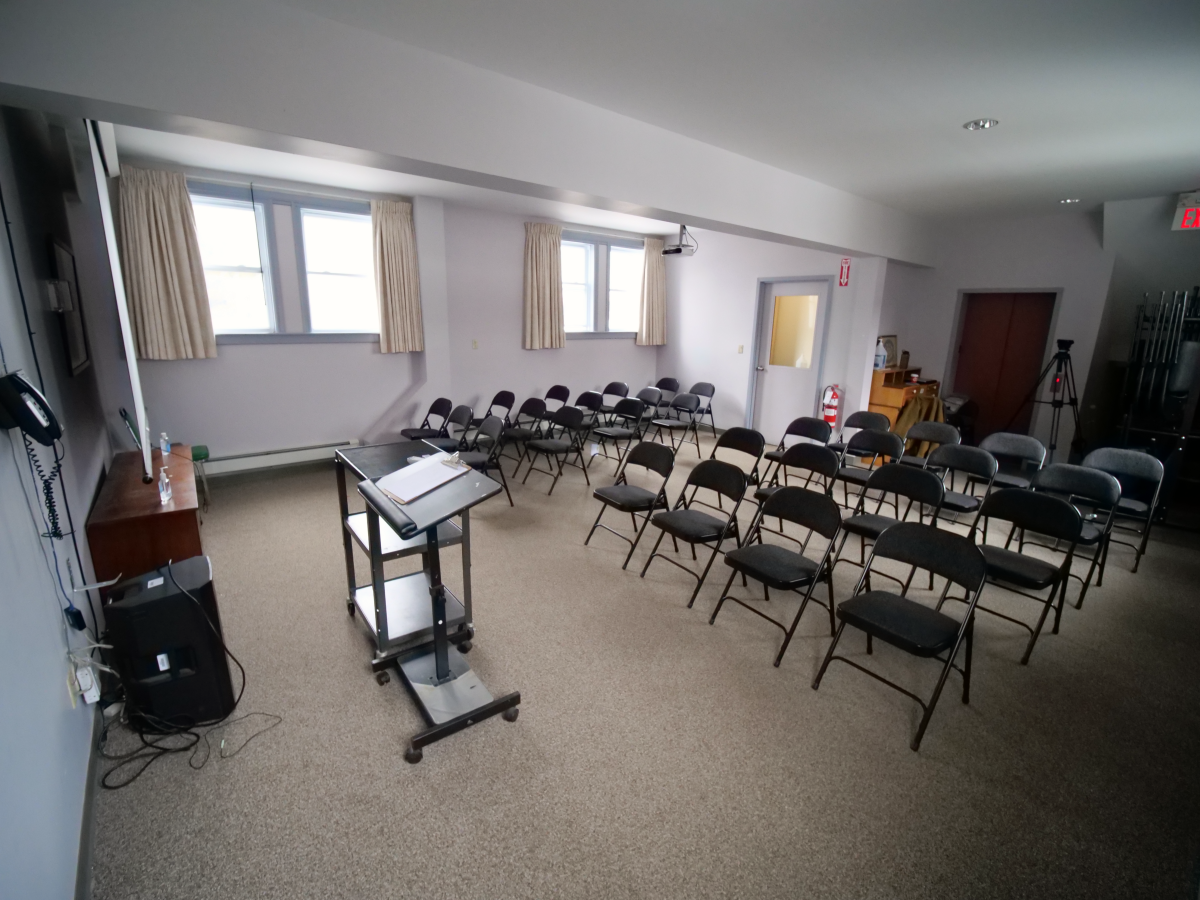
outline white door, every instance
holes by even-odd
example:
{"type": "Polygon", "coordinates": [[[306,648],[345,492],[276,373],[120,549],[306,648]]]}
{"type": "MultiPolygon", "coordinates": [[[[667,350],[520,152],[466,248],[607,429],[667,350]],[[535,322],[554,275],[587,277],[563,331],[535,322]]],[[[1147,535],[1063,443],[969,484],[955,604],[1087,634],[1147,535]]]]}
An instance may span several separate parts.
{"type": "Polygon", "coordinates": [[[797,417],[817,415],[821,389],[821,372],[830,282],[823,280],[764,284],[759,304],[755,367],[753,383],[753,427],[764,435],[769,446],[776,445],[790,422],[797,417]]]}

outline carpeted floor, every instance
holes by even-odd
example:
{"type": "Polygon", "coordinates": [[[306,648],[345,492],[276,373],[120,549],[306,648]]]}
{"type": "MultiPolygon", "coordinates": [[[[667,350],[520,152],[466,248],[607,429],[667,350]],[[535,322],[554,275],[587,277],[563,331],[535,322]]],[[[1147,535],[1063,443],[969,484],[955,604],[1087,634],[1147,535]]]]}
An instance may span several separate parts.
{"type": "MultiPolygon", "coordinates": [[[[197,898],[513,898],[518,897],[1193,898],[1200,845],[1198,545],[1178,532],[1159,531],[1137,576],[1128,573],[1132,553],[1114,549],[1105,585],[1065,613],[1061,635],[1043,635],[1027,668],[1019,665],[1024,632],[988,616],[979,618],[971,705],[962,705],[953,675],[919,753],[908,750],[919,712],[915,704],[843,664],[834,663],[817,693],[809,685],[830,639],[824,612],[812,607],[779,670],[771,666],[781,633],[741,608],[728,604],[712,628],[707,620],[729,571],[720,561],[691,611],[687,575],[657,560],[643,581],[637,575],[649,545],[621,572],[624,544],[602,532],[582,546],[598,507],[578,471],[571,471],[548,499],[543,476],[488,502],[473,516],[476,642],[469,660],[492,692],[522,691],[520,721],[490,720],[431,747],[416,767],[403,762],[402,748],[423,724],[398,679],[380,688],[369,671],[369,643],[361,622],[348,617],[333,468],[324,465],[213,480],[213,503],[204,525],[228,644],[247,668],[249,682],[239,712],[278,713],[284,721],[234,755],[191,770],[186,754],[161,759],[131,786],[97,796],[94,895],[99,900],[197,898]]],[[[938,668],[878,645],[871,663],[927,695],[938,668]]],[[[225,729],[227,754],[266,722],[256,717],[225,729]]],[[[684,453],[672,483],[672,498],[696,459],[684,453]]],[[[838,596],[852,589],[857,569],[838,568],[838,596]]],[[[593,483],[611,481],[612,464],[596,461],[593,483]]],[[[988,603],[1034,615],[989,590],[988,603]]],[[[110,749],[130,747],[128,735],[115,732],[110,749]]],[[[860,635],[843,646],[866,659],[860,635]]],[[[770,601],[791,615],[791,600],[770,601]]]]}

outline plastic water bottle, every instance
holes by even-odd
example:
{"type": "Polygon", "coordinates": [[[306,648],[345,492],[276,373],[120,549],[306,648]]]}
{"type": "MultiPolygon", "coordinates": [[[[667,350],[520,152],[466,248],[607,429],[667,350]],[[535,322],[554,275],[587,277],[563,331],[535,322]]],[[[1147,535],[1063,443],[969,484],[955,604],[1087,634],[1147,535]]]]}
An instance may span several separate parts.
{"type": "Polygon", "coordinates": [[[168,473],[165,468],[160,469],[159,485],[160,501],[162,506],[168,505],[171,501],[173,492],[172,487],[168,473]]]}
{"type": "Polygon", "coordinates": [[[160,433],[160,451],[164,457],[170,453],[171,443],[166,432],[160,433]]]}

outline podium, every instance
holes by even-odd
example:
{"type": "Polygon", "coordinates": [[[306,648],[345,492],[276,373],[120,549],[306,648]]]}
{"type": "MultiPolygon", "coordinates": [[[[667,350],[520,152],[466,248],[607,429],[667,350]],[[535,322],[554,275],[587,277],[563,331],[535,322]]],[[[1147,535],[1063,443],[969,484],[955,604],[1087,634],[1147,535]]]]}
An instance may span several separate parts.
{"type": "MultiPolygon", "coordinates": [[[[429,727],[412,737],[404,758],[412,764],[421,761],[424,747],[499,713],[509,722],[517,720],[520,694],[515,692],[494,698],[464,658],[474,632],[470,617],[469,546],[469,509],[502,491],[502,485],[473,470],[402,506],[383,493],[372,481],[386,473],[377,464],[386,458],[389,472],[406,464],[410,456],[428,455],[437,449],[421,442],[403,442],[372,450],[361,459],[351,459],[356,450],[338,453],[339,488],[344,484],[344,466],[357,471],[373,468],[363,462],[368,458],[378,466],[356,486],[366,505],[365,520],[354,529],[342,498],[344,533],[348,549],[351,533],[361,542],[363,523],[371,571],[371,586],[358,589],[351,580],[350,612],[357,610],[373,633],[377,650],[371,664],[381,684],[389,681],[388,670],[395,665],[429,727]],[[463,545],[466,606],[442,583],[440,550],[456,542],[463,545]],[[383,561],[420,552],[423,571],[388,580],[384,577],[383,561]],[[461,527],[452,522],[457,516],[463,523],[461,527]]],[[[352,577],[352,558],[347,565],[352,577]]]]}

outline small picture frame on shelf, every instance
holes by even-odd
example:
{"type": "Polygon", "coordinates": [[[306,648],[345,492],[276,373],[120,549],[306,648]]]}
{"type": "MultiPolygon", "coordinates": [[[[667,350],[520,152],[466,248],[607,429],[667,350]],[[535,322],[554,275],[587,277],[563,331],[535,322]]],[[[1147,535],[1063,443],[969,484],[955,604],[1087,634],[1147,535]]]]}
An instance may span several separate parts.
{"type": "Polygon", "coordinates": [[[899,362],[898,341],[896,335],[881,335],[878,340],[882,342],[886,352],[885,368],[896,368],[899,362]]]}

